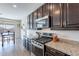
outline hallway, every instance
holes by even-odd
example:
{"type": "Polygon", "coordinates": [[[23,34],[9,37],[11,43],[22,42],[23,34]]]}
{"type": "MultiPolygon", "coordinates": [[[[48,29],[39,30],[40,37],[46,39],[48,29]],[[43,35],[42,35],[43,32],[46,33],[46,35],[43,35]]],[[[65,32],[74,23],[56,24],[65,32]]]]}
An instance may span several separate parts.
{"type": "Polygon", "coordinates": [[[23,46],[22,40],[17,39],[16,42],[15,46],[11,41],[9,44],[5,42],[5,44],[3,48],[1,45],[1,41],[0,44],[0,56],[29,56],[30,54],[23,46]]]}

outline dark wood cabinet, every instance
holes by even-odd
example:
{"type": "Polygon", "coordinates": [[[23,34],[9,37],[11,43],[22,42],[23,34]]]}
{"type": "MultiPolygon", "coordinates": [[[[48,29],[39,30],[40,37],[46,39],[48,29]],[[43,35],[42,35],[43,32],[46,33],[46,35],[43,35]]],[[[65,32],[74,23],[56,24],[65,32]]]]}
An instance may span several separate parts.
{"type": "Polygon", "coordinates": [[[37,18],[37,10],[36,10],[32,13],[33,15],[33,20],[36,20],[37,18]]]}
{"type": "Polygon", "coordinates": [[[27,17],[27,24],[28,28],[27,26],[28,30],[30,26],[29,15],[27,17]]]}
{"type": "Polygon", "coordinates": [[[49,15],[49,16],[53,16],[53,4],[51,3],[49,3],[47,9],[48,7],[49,15]]]}
{"type": "Polygon", "coordinates": [[[46,46],[45,47],[45,56],[69,56],[69,55],[60,51],[50,47],[46,46]]]}
{"type": "Polygon", "coordinates": [[[42,8],[43,12],[43,17],[49,15],[49,4],[47,3],[43,5],[42,7],[43,9],[42,8]]]}
{"type": "Polygon", "coordinates": [[[36,25],[35,20],[37,19],[41,19],[39,18],[43,19],[45,16],[49,16],[51,21],[52,22],[48,24],[52,27],[49,27],[54,30],[79,30],[79,3],[47,3],[45,4],[38,8],[38,9],[28,16],[28,24],[30,29],[36,29],[36,25]]]}
{"type": "Polygon", "coordinates": [[[33,16],[33,14],[29,14],[31,15],[28,15],[27,20],[28,29],[33,29],[34,25],[33,16]]]}
{"type": "Polygon", "coordinates": [[[31,46],[32,48],[31,39],[27,38],[24,36],[23,39],[23,45],[25,48],[26,49],[30,52],[31,52],[31,46]]]}
{"type": "Polygon", "coordinates": [[[30,29],[30,18],[28,14],[27,21],[28,29],[30,29]]]}
{"type": "Polygon", "coordinates": [[[31,44],[32,45],[31,43],[31,39],[27,38],[26,43],[26,48],[30,53],[31,51],[31,46],[32,48],[31,44]]]}
{"type": "Polygon", "coordinates": [[[32,29],[33,25],[32,14],[30,14],[29,17],[29,28],[32,29]]]}
{"type": "Polygon", "coordinates": [[[51,14],[52,12],[51,16],[52,20],[51,18],[52,22],[52,29],[56,29],[64,27],[63,26],[63,21],[62,16],[63,18],[62,13],[62,5],[64,5],[59,3],[56,3],[52,4],[52,10],[51,14]]]}
{"type": "Polygon", "coordinates": [[[27,39],[23,38],[23,45],[26,49],[26,40],[27,39]]]}
{"type": "Polygon", "coordinates": [[[36,29],[35,21],[38,17],[37,18],[38,13],[37,15],[37,10],[36,10],[32,13],[33,17],[32,16],[33,20],[33,24],[32,22],[33,26],[33,29],[36,29]]]}
{"type": "Polygon", "coordinates": [[[59,3],[55,4],[54,2],[53,6],[53,10],[52,19],[52,27],[50,28],[57,30],[55,29],[62,30],[79,30],[79,18],[78,20],[79,16],[79,4],[77,3],[70,3],[66,4],[68,3],[64,3],[58,4],[59,3]]]}
{"type": "Polygon", "coordinates": [[[27,17],[27,21],[28,29],[35,29],[35,21],[37,18],[37,13],[35,12],[33,13],[32,13],[27,17]]]}
{"type": "Polygon", "coordinates": [[[70,3],[68,4],[67,5],[67,27],[79,28],[79,3],[70,3]]]}
{"type": "Polygon", "coordinates": [[[42,17],[42,6],[39,8],[38,9],[37,15],[38,19],[42,17]]]}

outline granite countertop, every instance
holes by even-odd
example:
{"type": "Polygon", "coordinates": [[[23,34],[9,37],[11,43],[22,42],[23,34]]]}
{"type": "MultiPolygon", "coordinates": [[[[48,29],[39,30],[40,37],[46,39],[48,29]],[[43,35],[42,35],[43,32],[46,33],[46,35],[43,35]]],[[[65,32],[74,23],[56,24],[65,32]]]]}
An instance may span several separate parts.
{"type": "Polygon", "coordinates": [[[58,42],[54,42],[52,41],[45,44],[45,45],[55,49],[65,53],[72,56],[79,56],[79,42],[67,40],[61,40],[58,42]]]}

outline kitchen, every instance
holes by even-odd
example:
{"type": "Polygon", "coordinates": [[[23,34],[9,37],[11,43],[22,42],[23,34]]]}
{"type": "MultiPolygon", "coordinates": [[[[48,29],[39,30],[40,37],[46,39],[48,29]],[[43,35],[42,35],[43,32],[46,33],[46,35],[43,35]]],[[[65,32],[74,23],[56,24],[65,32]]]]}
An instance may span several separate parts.
{"type": "Polygon", "coordinates": [[[78,16],[79,18],[79,4],[77,3],[46,3],[42,5],[35,10],[31,13],[28,15],[27,19],[27,23],[28,27],[26,32],[27,34],[26,44],[24,44],[25,48],[29,51],[31,52],[29,53],[33,56],[78,56],[79,54],[78,50],[79,48],[78,49],[79,45],[78,46],[79,42],[79,38],[78,36],[79,30],[78,32],[79,28],[79,26],[78,22],[79,24],[78,20],[79,22],[78,16]]]}
{"type": "MultiPolygon", "coordinates": [[[[4,32],[5,31],[1,29],[2,28],[7,28],[9,29],[11,25],[12,26],[13,26],[10,30],[14,30],[13,35],[14,39],[13,44],[10,45],[9,43],[7,44],[0,44],[0,56],[79,56],[79,35],[78,37],[79,33],[79,3],[2,3],[4,4],[0,4],[0,33],[1,33],[1,30],[4,32]]],[[[0,39],[2,39],[1,37],[0,39]]]]}

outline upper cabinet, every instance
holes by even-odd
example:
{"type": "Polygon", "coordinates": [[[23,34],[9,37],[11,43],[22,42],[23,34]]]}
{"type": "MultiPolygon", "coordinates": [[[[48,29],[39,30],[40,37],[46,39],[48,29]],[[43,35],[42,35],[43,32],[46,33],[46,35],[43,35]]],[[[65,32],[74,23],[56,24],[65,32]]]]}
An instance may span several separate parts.
{"type": "Polygon", "coordinates": [[[42,5],[39,9],[38,7],[37,17],[40,18],[42,17],[42,5]]]}
{"type": "Polygon", "coordinates": [[[65,4],[67,3],[61,4],[56,3],[58,4],[56,4],[54,3],[52,8],[53,8],[52,12],[53,10],[52,15],[52,29],[58,29],[63,30],[61,29],[66,30],[78,30],[79,28],[79,4],[75,3],[76,4],[71,3],[65,4]]]}
{"type": "Polygon", "coordinates": [[[52,4],[52,13],[51,11],[52,19],[52,26],[54,29],[57,28],[62,27],[62,4],[57,4],[59,3],[55,4],[52,4]]]}
{"type": "Polygon", "coordinates": [[[68,4],[67,5],[67,27],[70,27],[79,28],[79,4],[77,3],[70,3],[68,4]]]}
{"type": "Polygon", "coordinates": [[[32,29],[33,25],[32,26],[33,21],[32,18],[32,14],[30,14],[29,17],[29,26],[30,24],[29,28],[32,29]]]}
{"type": "Polygon", "coordinates": [[[47,3],[42,6],[43,10],[43,17],[49,15],[49,4],[47,3]]]}
{"type": "Polygon", "coordinates": [[[37,18],[37,10],[32,13],[33,17],[33,20],[36,20],[37,18]]]}
{"type": "Polygon", "coordinates": [[[28,30],[30,27],[30,23],[29,14],[27,17],[27,24],[28,28],[27,26],[28,30]]]}
{"type": "Polygon", "coordinates": [[[28,23],[29,21],[29,28],[33,29],[34,28],[35,29],[37,27],[42,27],[43,29],[43,26],[46,26],[49,28],[56,30],[56,29],[59,30],[59,29],[62,30],[74,30],[79,29],[79,3],[47,3],[45,4],[40,7],[35,11],[31,14],[30,14],[28,18],[29,19],[28,23]],[[36,22],[36,20],[41,20],[42,19],[42,21],[41,22],[36,22]],[[45,19],[49,21],[44,21],[43,20],[45,20],[45,19]],[[45,24],[48,23],[48,25],[45,24]],[[50,27],[48,27],[49,26],[50,24],[50,27]]]}
{"type": "Polygon", "coordinates": [[[32,13],[33,17],[32,16],[33,20],[33,24],[32,22],[33,26],[33,29],[36,29],[35,21],[37,18],[37,10],[32,13]]]}

